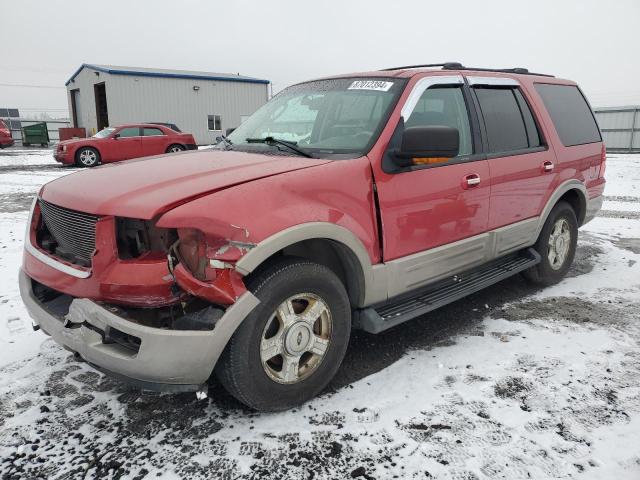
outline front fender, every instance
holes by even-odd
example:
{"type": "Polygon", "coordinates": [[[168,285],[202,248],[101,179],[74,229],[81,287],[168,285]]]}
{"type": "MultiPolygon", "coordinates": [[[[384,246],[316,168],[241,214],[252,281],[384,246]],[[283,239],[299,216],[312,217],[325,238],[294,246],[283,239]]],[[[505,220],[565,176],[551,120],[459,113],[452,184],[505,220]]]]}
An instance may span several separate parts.
{"type": "Polygon", "coordinates": [[[368,159],[363,157],[358,159],[334,161],[326,164],[276,175],[237,185],[194,200],[171,210],[160,217],[156,226],[166,228],[196,228],[203,232],[212,244],[223,246],[209,250],[210,259],[233,264],[238,273],[246,275],[267,259],[282,249],[301,241],[312,239],[329,239],[344,245],[352,251],[360,263],[367,283],[372,275],[372,266],[381,261],[374,204],[372,175],[368,159]]]}

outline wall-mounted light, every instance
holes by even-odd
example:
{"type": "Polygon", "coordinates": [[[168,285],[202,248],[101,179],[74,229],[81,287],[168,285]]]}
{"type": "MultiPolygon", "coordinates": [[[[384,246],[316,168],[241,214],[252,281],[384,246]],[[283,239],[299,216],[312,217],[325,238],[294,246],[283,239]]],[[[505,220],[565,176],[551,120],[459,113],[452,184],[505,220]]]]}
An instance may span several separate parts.
{"type": "Polygon", "coordinates": [[[201,88],[197,85],[194,85],[193,88],[194,91],[197,91],[201,88]]]}

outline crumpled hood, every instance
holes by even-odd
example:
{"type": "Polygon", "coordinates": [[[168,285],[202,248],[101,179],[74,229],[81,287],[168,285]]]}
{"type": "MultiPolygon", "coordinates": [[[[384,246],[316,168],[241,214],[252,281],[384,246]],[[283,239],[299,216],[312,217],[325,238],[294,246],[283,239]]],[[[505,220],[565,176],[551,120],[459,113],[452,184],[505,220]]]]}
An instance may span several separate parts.
{"type": "Polygon", "coordinates": [[[111,215],[142,219],[150,219],[176,206],[203,195],[235,185],[278,174],[324,164],[329,161],[299,157],[266,155],[231,151],[206,150],[128,161],[89,169],[59,178],[45,185],[40,194],[44,200],[63,207],[97,215],[111,215]]]}

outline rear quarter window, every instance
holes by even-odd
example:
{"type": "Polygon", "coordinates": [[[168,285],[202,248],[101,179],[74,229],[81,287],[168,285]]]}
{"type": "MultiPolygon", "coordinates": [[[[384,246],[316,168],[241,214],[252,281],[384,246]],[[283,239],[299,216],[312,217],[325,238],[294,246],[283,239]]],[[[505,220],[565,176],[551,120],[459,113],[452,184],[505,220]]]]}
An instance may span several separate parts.
{"type": "Polygon", "coordinates": [[[536,83],[535,87],[543,102],[552,120],[556,130],[564,146],[572,146],[597,142],[601,142],[601,136],[594,116],[586,100],[579,89],[575,86],[536,83]]]}

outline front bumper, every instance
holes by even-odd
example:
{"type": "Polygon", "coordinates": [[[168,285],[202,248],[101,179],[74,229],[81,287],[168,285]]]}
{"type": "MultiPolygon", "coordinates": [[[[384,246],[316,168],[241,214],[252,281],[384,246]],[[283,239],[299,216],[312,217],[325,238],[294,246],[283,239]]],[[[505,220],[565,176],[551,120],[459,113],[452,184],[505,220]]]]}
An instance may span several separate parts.
{"type": "Polygon", "coordinates": [[[56,150],[53,155],[55,160],[63,164],[72,164],[74,163],[74,159],[72,154],[68,151],[64,151],[56,150]]]}
{"type": "Polygon", "coordinates": [[[185,146],[187,150],[196,150],[198,148],[196,144],[186,144],[185,146]]]}
{"type": "Polygon", "coordinates": [[[146,389],[161,391],[196,391],[208,380],[221,353],[238,326],[260,301],[250,292],[244,293],[233,305],[229,307],[211,331],[172,330],[149,327],[125,319],[113,313],[106,308],[86,298],[73,299],[66,314],[60,315],[49,309],[37,299],[33,292],[32,279],[22,270],[19,279],[21,296],[30,315],[41,328],[59,344],[72,351],[102,371],[146,389]],[[141,340],[136,351],[108,341],[109,333],[113,329],[141,340]]]}

